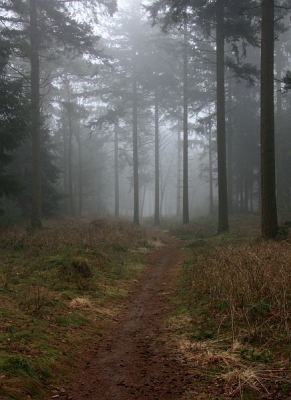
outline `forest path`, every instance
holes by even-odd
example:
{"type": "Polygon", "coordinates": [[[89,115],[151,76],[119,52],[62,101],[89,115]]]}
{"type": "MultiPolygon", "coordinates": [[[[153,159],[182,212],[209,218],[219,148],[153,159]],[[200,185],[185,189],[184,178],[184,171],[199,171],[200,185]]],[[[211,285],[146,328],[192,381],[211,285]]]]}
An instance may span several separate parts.
{"type": "Polygon", "coordinates": [[[170,310],[169,299],[174,289],[174,284],[178,271],[177,265],[183,260],[182,243],[178,240],[158,235],[165,244],[148,257],[146,269],[137,283],[131,294],[125,300],[126,306],[114,323],[108,335],[97,342],[95,346],[86,356],[87,362],[76,374],[75,378],[66,386],[66,400],[115,400],[129,400],[133,399],[146,400],[163,400],[170,399],[175,400],[182,399],[184,393],[190,388],[192,379],[185,366],[178,361],[174,351],[165,346],[166,342],[163,325],[163,320],[170,310]]]}

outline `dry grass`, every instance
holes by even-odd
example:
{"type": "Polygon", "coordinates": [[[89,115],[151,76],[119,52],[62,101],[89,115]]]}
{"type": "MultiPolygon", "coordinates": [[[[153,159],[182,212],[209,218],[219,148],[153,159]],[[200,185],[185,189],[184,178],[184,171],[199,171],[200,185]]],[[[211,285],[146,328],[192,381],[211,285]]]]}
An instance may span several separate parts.
{"type": "Polygon", "coordinates": [[[185,334],[177,338],[177,345],[182,353],[193,365],[206,371],[211,371],[212,381],[217,386],[223,386],[224,397],[249,399],[244,391],[249,390],[257,394],[258,398],[274,399],[281,398],[280,390],[285,387],[288,394],[291,390],[290,360],[291,351],[291,239],[278,242],[240,240],[226,236],[191,242],[189,246],[189,260],[185,263],[182,278],[183,302],[187,309],[187,317],[184,322],[177,323],[177,318],[173,318],[170,328],[178,331],[185,330],[185,334]]]}
{"type": "MultiPolygon", "coordinates": [[[[217,222],[216,218],[205,217],[202,217],[191,220],[190,224],[181,225],[180,223],[174,224],[169,227],[168,231],[170,235],[177,236],[183,239],[194,239],[209,237],[217,232],[217,222]]],[[[231,216],[229,219],[231,233],[237,237],[246,236],[249,238],[252,237],[257,237],[260,233],[260,217],[256,215],[250,215],[236,216],[231,216]]]]}
{"type": "Polygon", "coordinates": [[[227,321],[231,323],[231,329],[233,341],[245,333],[246,326],[250,335],[263,338],[270,335],[277,339],[281,337],[285,340],[290,339],[291,321],[291,240],[279,242],[248,243],[237,246],[218,247],[210,256],[201,256],[194,259],[191,268],[191,291],[193,296],[206,298],[209,310],[221,316],[221,326],[227,321]]]}
{"type": "Polygon", "coordinates": [[[85,297],[77,297],[70,301],[69,306],[70,308],[77,309],[81,309],[92,308],[92,304],[90,300],[91,299],[89,299],[85,297]]]}
{"type": "Polygon", "coordinates": [[[191,366],[206,371],[214,371],[214,376],[213,380],[217,386],[223,386],[224,397],[231,398],[238,396],[247,399],[248,397],[243,397],[246,387],[259,395],[259,398],[272,399],[276,398],[274,395],[275,391],[274,386],[280,383],[291,384],[291,378],[288,368],[269,369],[263,364],[252,362],[245,363],[241,356],[241,352],[245,349],[245,345],[237,342],[227,350],[222,350],[220,340],[193,341],[185,339],[180,339],[175,342],[181,355],[181,359],[187,359],[191,366]]]}
{"type": "Polygon", "coordinates": [[[147,239],[145,231],[138,227],[134,227],[129,223],[113,222],[115,221],[107,222],[104,220],[97,220],[90,223],[79,223],[75,221],[71,221],[64,225],[60,225],[52,229],[44,229],[40,231],[32,232],[18,226],[6,229],[0,232],[0,247],[30,248],[32,250],[37,248],[54,252],[68,246],[86,250],[89,252],[100,247],[108,246],[114,249],[132,248],[136,247],[142,243],[145,244],[147,239]]]}

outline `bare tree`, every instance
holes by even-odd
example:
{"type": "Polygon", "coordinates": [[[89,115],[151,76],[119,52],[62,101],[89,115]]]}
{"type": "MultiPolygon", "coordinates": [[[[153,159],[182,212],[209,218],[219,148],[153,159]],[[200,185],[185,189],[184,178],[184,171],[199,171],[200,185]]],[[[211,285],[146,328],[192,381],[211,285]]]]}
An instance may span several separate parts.
{"type": "Polygon", "coordinates": [[[40,104],[40,95],[39,91],[40,83],[40,72],[39,49],[38,15],[37,8],[37,0],[30,0],[30,35],[31,53],[30,57],[31,71],[31,114],[32,136],[32,201],[31,222],[31,226],[36,229],[42,229],[41,214],[41,127],[40,104]]]}
{"type": "Polygon", "coordinates": [[[261,139],[261,232],[263,237],[269,238],[273,238],[277,235],[278,229],[277,215],[276,196],[275,165],[274,119],[274,0],[262,0],[262,19],[261,52],[261,129],[260,133],[261,139]]]}
{"type": "Polygon", "coordinates": [[[216,62],[217,84],[217,146],[218,168],[218,205],[219,209],[218,216],[218,232],[228,231],[229,228],[228,223],[228,209],[227,186],[226,159],[226,148],[225,125],[225,92],[224,49],[224,0],[217,0],[216,5],[216,62]]]}
{"type": "Polygon", "coordinates": [[[160,188],[159,175],[160,177],[159,165],[160,161],[159,160],[159,150],[160,152],[159,145],[159,106],[158,101],[159,99],[157,86],[155,89],[155,204],[154,225],[156,226],[160,225],[160,188]]]}
{"type": "Polygon", "coordinates": [[[138,120],[137,97],[137,81],[136,58],[136,50],[134,45],[133,48],[133,89],[133,100],[132,104],[133,118],[133,178],[134,200],[134,214],[133,221],[134,225],[139,225],[139,192],[138,159],[138,120]]]}
{"type": "Polygon", "coordinates": [[[119,150],[119,143],[118,126],[116,123],[114,126],[114,166],[115,186],[115,218],[119,219],[119,150]]]}
{"type": "Polygon", "coordinates": [[[189,224],[189,204],[188,181],[188,53],[187,48],[188,44],[187,29],[187,19],[184,15],[184,33],[183,68],[183,224],[189,224]]]}

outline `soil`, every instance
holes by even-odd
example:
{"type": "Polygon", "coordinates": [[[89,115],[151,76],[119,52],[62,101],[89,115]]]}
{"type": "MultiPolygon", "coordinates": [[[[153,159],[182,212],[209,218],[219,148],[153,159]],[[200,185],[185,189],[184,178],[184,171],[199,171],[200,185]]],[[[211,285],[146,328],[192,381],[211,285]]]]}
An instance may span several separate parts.
{"type": "Polygon", "coordinates": [[[65,388],[62,398],[69,400],[111,400],[115,399],[122,400],[138,399],[157,400],[175,400],[182,399],[184,394],[190,389],[194,379],[187,370],[187,365],[178,360],[175,350],[166,345],[166,336],[164,322],[171,308],[169,300],[174,289],[174,284],[178,270],[177,266],[183,259],[182,243],[175,239],[162,237],[166,245],[161,247],[148,257],[148,265],[135,287],[126,300],[126,304],[124,309],[116,320],[112,322],[112,327],[108,335],[98,341],[92,349],[83,358],[87,361],[82,362],[75,374],[65,388]]]}

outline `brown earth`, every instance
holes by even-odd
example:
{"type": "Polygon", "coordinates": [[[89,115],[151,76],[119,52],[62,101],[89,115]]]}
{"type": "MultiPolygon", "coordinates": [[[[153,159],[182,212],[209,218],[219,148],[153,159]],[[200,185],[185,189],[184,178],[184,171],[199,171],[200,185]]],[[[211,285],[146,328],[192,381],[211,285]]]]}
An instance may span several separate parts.
{"type": "Polygon", "coordinates": [[[191,388],[194,377],[187,370],[187,366],[179,361],[174,349],[166,347],[166,335],[163,322],[170,311],[169,299],[174,289],[174,284],[178,271],[178,266],[183,258],[183,252],[181,244],[178,240],[162,237],[166,245],[160,248],[148,257],[148,265],[132,292],[127,298],[125,307],[117,319],[112,323],[112,327],[108,335],[97,342],[93,348],[81,357],[80,365],[60,395],[67,400],[111,400],[115,399],[122,400],[138,399],[175,400],[182,399],[183,395],[191,388]]]}

